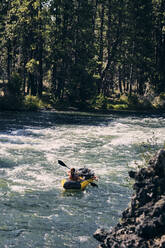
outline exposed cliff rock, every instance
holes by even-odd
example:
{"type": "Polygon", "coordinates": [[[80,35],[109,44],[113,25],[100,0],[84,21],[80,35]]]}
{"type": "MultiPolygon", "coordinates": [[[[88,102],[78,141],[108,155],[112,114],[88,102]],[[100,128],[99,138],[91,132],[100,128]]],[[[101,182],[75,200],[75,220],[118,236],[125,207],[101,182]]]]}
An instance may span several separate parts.
{"type": "Polygon", "coordinates": [[[102,248],[157,248],[165,248],[165,150],[160,150],[153,158],[149,163],[149,165],[147,168],[143,168],[137,172],[129,171],[129,176],[135,180],[133,187],[134,189],[134,193],[131,199],[130,205],[122,214],[121,222],[117,224],[114,228],[109,231],[98,229],[94,234],[94,236],[101,244],[97,247],[102,248]]]}

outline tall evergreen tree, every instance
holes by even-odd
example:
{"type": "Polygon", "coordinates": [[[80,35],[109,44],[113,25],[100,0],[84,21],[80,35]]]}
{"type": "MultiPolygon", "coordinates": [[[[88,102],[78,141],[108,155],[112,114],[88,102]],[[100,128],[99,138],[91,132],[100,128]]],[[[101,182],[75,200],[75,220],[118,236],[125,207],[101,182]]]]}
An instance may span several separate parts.
{"type": "MultiPolygon", "coordinates": [[[[125,92],[130,94],[135,93],[141,95],[145,93],[146,85],[154,88],[157,95],[165,90],[165,62],[164,58],[165,54],[165,21],[164,17],[165,11],[165,2],[162,0],[141,0],[137,1],[125,0],[83,0],[15,0],[11,1],[5,0],[0,1],[0,79],[9,84],[14,92],[14,84],[17,80],[22,82],[22,90],[25,94],[38,95],[41,99],[42,95],[44,78],[50,84],[51,88],[52,97],[57,100],[62,100],[67,99],[72,103],[84,102],[96,95],[101,93],[105,96],[110,96],[118,88],[121,94],[125,92]]],[[[19,89],[16,86],[15,91],[19,89]]]]}
{"type": "Polygon", "coordinates": [[[128,59],[129,68],[130,74],[129,72],[130,92],[132,88],[137,82],[137,90],[140,95],[143,95],[145,88],[145,83],[150,80],[151,71],[150,70],[153,57],[153,44],[152,46],[153,41],[152,36],[153,38],[152,31],[152,1],[148,0],[144,1],[143,0],[139,1],[129,1],[128,6],[128,31],[129,31],[127,39],[128,59]]]}
{"type": "Polygon", "coordinates": [[[6,68],[6,57],[5,42],[4,38],[5,30],[5,22],[7,17],[7,13],[9,6],[9,1],[5,0],[2,0],[0,3],[0,81],[2,78],[3,82],[5,80],[6,68]]]}
{"type": "Polygon", "coordinates": [[[155,88],[156,93],[165,92],[165,47],[165,2],[162,0],[154,0],[153,3],[153,9],[154,13],[153,17],[154,19],[154,23],[153,28],[154,36],[155,44],[154,42],[155,48],[155,75],[153,79],[153,83],[155,88]]]}
{"type": "Polygon", "coordinates": [[[51,10],[52,20],[51,25],[50,40],[54,40],[51,49],[50,47],[52,62],[53,60],[52,69],[52,83],[53,93],[55,97],[59,98],[63,98],[64,94],[68,96],[71,101],[78,101],[89,97],[90,91],[92,88],[92,60],[94,56],[93,31],[93,6],[91,2],[77,0],[69,2],[64,0],[59,3],[58,1],[51,1],[51,10]]]}

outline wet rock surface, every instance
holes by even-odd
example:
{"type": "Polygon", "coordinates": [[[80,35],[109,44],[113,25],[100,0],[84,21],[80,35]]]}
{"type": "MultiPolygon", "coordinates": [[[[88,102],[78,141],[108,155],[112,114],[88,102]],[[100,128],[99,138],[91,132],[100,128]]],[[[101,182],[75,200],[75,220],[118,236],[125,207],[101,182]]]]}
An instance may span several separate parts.
{"type": "Polygon", "coordinates": [[[133,187],[134,191],[131,201],[128,208],[123,211],[121,221],[112,229],[107,231],[103,229],[98,229],[94,234],[94,238],[98,240],[101,244],[97,248],[132,248],[136,247],[143,248],[165,248],[165,150],[162,149],[158,151],[156,155],[151,159],[147,168],[143,168],[137,172],[131,171],[129,172],[129,176],[135,180],[133,187]]]}

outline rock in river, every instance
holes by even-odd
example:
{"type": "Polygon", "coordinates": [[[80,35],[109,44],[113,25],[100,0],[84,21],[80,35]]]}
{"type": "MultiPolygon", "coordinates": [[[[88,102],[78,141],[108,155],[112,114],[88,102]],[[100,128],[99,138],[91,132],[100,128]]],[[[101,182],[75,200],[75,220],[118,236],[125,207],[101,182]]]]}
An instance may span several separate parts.
{"type": "Polygon", "coordinates": [[[100,242],[99,248],[161,248],[165,247],[165,150],[161,149],[156,154],[149,162],[149,167],[140,169],[138,172],[130,171],[128,175],[136,181],[133,186],[134,192],[131,201],[128,208],[123,211],[121,221],[113,228],[109,232],[103,229],[99,229],[94,233],[94,237],[100,242]]]}

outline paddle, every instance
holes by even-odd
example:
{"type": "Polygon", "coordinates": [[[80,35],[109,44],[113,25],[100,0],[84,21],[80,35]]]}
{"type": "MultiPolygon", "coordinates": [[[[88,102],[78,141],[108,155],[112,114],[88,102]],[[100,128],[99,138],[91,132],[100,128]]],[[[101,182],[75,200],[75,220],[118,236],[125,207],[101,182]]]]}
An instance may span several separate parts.
{"type": "MultiPolygon", "coordinates": [[[[70,169],[63,161],[59,160],[58,159],[58,163],[62,166],[67,168],[70,169]]],[[[90,182],[91,186],[96,187],[98,187],[98,185],[92,182],[90,182]]]]}
{"type": "Polygon", "coordinates": [[[62,166],[67,168],[70,169],[63,161],[59,160],[58,159],[58,163],[62,166]]]}

